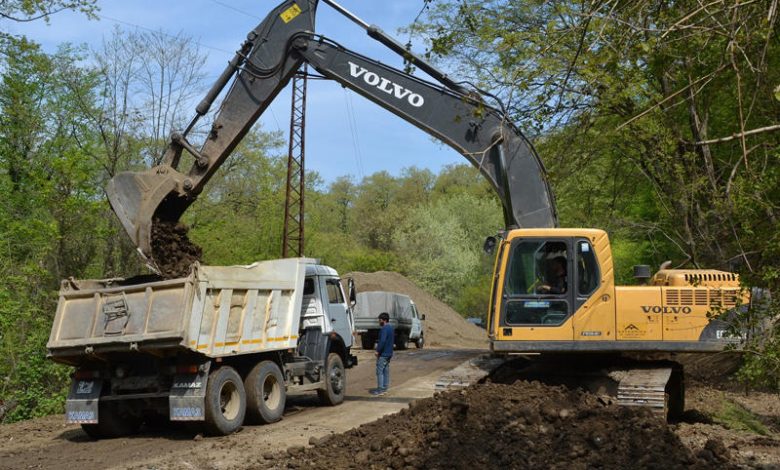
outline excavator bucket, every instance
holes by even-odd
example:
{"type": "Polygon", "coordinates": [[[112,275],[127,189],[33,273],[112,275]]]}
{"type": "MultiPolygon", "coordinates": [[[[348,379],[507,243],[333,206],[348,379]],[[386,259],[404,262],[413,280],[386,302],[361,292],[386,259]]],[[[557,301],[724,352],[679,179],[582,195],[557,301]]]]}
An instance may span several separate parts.
{"type": "Polygon", "coordinates": [[[110,205],[133,242],[142,254],[148,259],[152,259],[152,227],[155,220],[177,220],[183,211],[181,201],[176,191],[181,175],[170,167],[163,165],[140,172],[122,172],[116,175],[110,180],[106,189],[106,194],[110,205]]]}

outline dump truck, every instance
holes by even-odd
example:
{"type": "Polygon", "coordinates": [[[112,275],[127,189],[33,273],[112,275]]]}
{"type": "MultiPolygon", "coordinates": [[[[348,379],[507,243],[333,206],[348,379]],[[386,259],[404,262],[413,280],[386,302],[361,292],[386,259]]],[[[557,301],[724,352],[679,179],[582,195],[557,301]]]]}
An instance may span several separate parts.
{"type": "Polygon", "coordinates": [[[349,280],[346,293],[337,272],[306,257],[258,262],[248,266],[208,266],[195,263],[187,277],[165,280],[152,275],[126,279],[82,280],[69,279],[62,282],[55,318],[47,348],[52,360],[76,367],[66,402],[66,421],[80,424],[87,434],[95,438],[118,437],[136,432],[144,421],[161,420],[201,422],[209,435],[230,435],[244,423],[272,423],[282,418],[288,393],[316,391],[323,405],[339,405],[345,398],[347,369],[358,363],[350,351],[353,340],[352,306],[355,300],[354,284],[349,280]]]}
{"type": "Polygon", "coordinates": [[[360,335],[362,349],[373,349],[379,336],[380,327],[378,323],[378,314],[385,312],[390,316],[390,323],[394,328],[395,337],[394,342],[396,349],[406,349],[409,342],[413,342],[417,348],[423,348],[425,340],[422,321],[426,319],[424,314],[420,315],[415,304],[410,297],[403,294],[383,291],[372,291],[358,293],[354,312],[355,332],[360,335]]]}

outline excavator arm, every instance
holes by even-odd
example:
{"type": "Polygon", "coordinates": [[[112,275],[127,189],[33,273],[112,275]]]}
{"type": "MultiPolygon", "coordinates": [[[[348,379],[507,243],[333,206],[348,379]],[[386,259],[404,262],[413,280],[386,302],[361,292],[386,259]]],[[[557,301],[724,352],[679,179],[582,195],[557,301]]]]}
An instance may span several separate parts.
{"type": "MultiPolygon", "coordinates": [[[[317,0],[288,0],[277,7],[255,28],[196,110],[196,116],[183,133],[173,135],[161,164],[142,172],[122,172],[113,177],[106,190],[109,202],[133,241],[144,255],[151,256],[152,225],[161,221],[176,221],[195,199],[216,171],[305,61],[325,77],[336,81],[404,119],[458,151],[486,177],[501,199],[506,228],[555,227],[557,222],[553,199],[542,164],[530,143],[502,112],[486,104],[478,92],[466,90],[422,59],[404,51],[403,47],[376,27],[363,24],[370,35],[405,57],[441,83],[431,83],[351,51],[324,37],[313,33],[317,0]],[[204,144],[198,149],[188,142],[187,135],[200,117],[204,116],[218,95],[229,84],[229,88],[204,144]],[[186,173],[178,170],[185,152],[193,158],[192,166],[186,173]]],[[[322,0],[344,11],[333,0],[322,0]]]]}

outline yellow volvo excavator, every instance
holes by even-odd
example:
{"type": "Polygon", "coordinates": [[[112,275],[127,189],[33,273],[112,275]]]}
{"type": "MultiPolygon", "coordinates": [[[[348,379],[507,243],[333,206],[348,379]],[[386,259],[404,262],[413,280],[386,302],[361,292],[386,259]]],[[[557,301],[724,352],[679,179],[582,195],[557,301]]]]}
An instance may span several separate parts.
{"type": "MultiPolygon", "coordinates": [[[[324,76],[360,94],[457,150],[482,173],[498,194],[503,208],[506,230],[490,243],[497,251],[489,317],[490,347],[495,354],[541,353],[574,365],[579,358],[610,357],[630,352],[661,353],[721,351],[730,341],[725,335],[726,324],[708,317],[713,308],[732,309],[744,301],[736,274],[717,271],[662,270],[651,277],[646,268],[638,268],[645,285],[615,286],[612,257],[607,233],[597,229],[558,229],[554,201],[542,163],[529,142],[507,117],[496,98],[468,83],[455,81],[374,26],[365,23],[332,0],[321,0],[367,30],[368,35],[389,47],[435,80],[427,81],[348,50],[332,40],[313,32],[318,0],[288,0],[275,7],[248,37],[196,110],[196,115],[184,132],[173,134],[161,165],[142,172],[125,172],[114,176],[107,189],[109,202],[142,255],[154,262],[154,225],[177,221],[250,128],[304,62],[324,76]],[[204,144],[198,148],[188,141],[188,134],[226,87],[227,91],[204,144]],[[180,166],[190,156],[192,165],[186,173],[180,166]]],[[[682,374],[679,366],[669,361],[630,366],[619,380],[618,395],[621,403],[649,406],[665,411],[679,411],[682,406],[682,374]]]]}

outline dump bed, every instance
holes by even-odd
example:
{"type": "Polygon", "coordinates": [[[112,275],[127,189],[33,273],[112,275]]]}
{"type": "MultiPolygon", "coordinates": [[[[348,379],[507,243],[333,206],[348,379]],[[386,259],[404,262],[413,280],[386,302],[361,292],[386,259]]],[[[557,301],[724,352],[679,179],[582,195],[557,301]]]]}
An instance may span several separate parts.
{"type": "Polygon", "coordinates": [[[377,316],[385,311],[390,317],[390,323],[396,326],[406,326],[411,324],[413,314],[411,300],[408,296],[398,293],[382,291],[358,292],[354,312],[355,328],[362,330],[379,328],[377,316]]]}
{"type": "Polygon", "coordinates": [[[76,364],[85,356],[134,351],[146,351],[157,354],[164,354],[174,349],[187,349],[213,357],[295,348],[297,343],[306,266],[315,262],[311,259],[296,258],[260,262],[247,266],[206,266],[195,263],[188,278],[148,282],[117,279],[80,281],[71,279],[62,282],[57,310],[47,348],[55,361],[76,364]]]}

